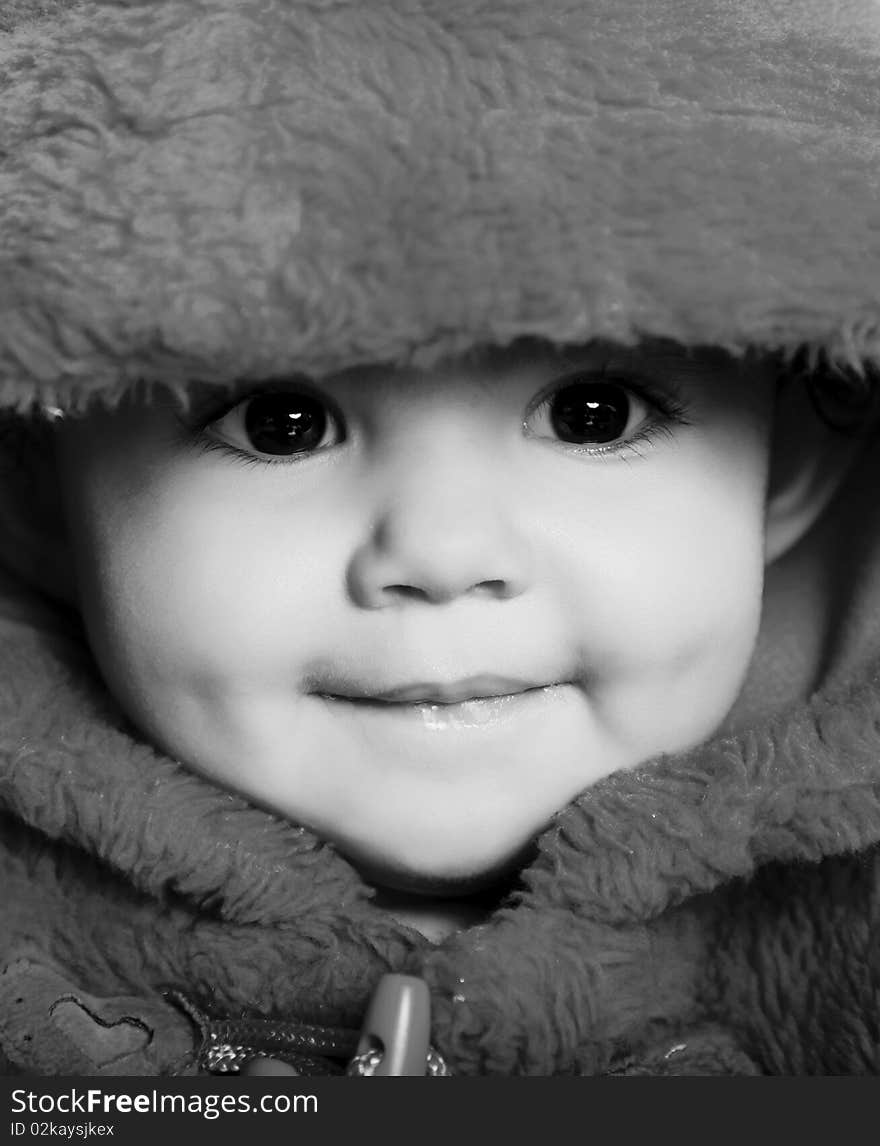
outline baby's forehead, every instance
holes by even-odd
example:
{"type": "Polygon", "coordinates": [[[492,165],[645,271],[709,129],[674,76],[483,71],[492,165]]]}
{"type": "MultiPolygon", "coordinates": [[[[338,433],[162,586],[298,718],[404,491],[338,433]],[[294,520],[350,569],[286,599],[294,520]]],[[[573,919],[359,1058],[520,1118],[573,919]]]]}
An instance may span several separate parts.
{"type": "MultiPolygon", "coordinates": [[[[517,379],[580,372],[586,377],[610,372],[624,380],[627,374],[652,373],[659,378],[674,374],[687,383],[740,374],[745,362],[718,347],[687,347],[666,339],[644,339],[628,345],[602,339],[593,339],[583,343],[556,343],[545,338],[518,338],[509,344],[477,344],[426,367],[390,362],[361,362],[338,371],[315,375],[302,371],[270,377],[251,377],[239,381],[246,386],[312,384],[329,388],[378,392],[388,389],[404,391],[458,386],[464,382],[477,386],[517,379]]],[[[210,390],[212,383],[193,383],[193,390],[210,390]]],[[[758,359],[749,359],[750,369],[756,368],[758,359]]]]}
{"type": "Polygon", "coordinates": [[[768,360],[742,360],[716,347],[685,347],[666,340],[645,340],[627,346],[600,339],[580,344],[556,344],[548,340],[528,338],[506,345],[479,345],[459,355],[445,359],[428,369],[377,364],[359,365],[315,381],[330,390],[382,400],[389,396],[405,401],[408,396],[415,400],[428,393],[455,392],[503,401],[511,388],[525,392],[567,380],[588,382],[604,380],[622,385],[644,383],[690,391],[718,389],[736,383],[747,385],[752,377],[776,369],[768,360]]]}

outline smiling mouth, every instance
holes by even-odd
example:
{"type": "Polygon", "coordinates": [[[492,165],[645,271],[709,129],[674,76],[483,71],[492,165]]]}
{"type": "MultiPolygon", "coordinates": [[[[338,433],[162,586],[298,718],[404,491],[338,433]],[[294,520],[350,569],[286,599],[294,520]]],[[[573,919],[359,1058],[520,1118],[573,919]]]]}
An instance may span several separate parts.
{"type": "Polygon", "coordinates": [[[570,704],[574,691],[571,680],[562,679],[540,682],[482,674],[452,682],[420,682],[379,690],[355,687],[349,682],[334,681],[332,686],[317,690],[313,694],[328,707],[328,711],[369,735],[416,736],[413,744],[423,748],[422,736],[427,733],[435,743],[452,744],[448,737],[479,735],[520,736],[534,722],[553,718],[552,714],[561,711],[557,706],[570,704]]]}
{"type": "Polygon", "coordinates": [[[355,704],[381,706],[414,706],[449,707],[483,701],[494,701],[540,691],[553,687],[560,682],[553,681],[539,683],[489,675],[482,675],[448,683],[424,682],[403,685],[379,691],[369,691],[356,688],[342,692],[337,691],[322,693],[327,699],[345,701],[355,704]]]}

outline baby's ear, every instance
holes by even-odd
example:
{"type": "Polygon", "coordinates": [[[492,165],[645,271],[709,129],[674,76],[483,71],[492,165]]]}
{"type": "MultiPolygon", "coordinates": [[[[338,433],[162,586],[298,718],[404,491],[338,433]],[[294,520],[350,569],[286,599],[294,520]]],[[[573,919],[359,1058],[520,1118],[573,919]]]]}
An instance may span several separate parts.
{"type": "Polygon", "coordinates": [[[818,410],[816,396],[801,378],[788,378],[781,383],[777,394],[765,525],[765,562],[770,565],[794,547],[819,518],[843,482],[851,466],[864,446],[870,427],[867,415],[853,428],[836,428],[818,410]]]}
{"type": "Polygon", "coordinates": [[[28,417],[7,414],[0,416],[0,562],[29,585],[67,603],[75,603],[75,580],[63,512],[52,438],[54,431],[51,423],[41,417],[28,417]]]}

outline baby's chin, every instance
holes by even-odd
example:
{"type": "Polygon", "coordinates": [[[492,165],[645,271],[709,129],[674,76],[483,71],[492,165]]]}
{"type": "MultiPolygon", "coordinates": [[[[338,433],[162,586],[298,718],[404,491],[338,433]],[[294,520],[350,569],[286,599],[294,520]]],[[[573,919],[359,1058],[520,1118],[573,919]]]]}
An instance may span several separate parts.
{"type": "Polygon", "coordinates": [[[430,863],[361,854],[348,854],[347,857],[366,882],[385,893],[431,899],[455,899],[475,896],[506,883],[530,861],[536,847],[531,840],[512,851],[507,851],[501,856],[475,856],[468,861],[452,854],[445,863],[437,857],[430,863]]]}

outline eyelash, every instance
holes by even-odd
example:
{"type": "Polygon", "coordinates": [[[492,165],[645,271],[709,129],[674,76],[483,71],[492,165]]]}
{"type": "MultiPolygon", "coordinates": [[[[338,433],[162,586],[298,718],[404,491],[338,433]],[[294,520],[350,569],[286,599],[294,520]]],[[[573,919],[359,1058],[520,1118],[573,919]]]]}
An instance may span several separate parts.
{"type": "Polygon", "coordinates": [[[558,440],[545,439],[552,447],[600,461],[630,461],[643,458],[660,438],[673,439],[675,428],[691,425],[688,409],[672,380],[662,389],[635,375],[623,375],[608,367],[586,371],[573,370],[571,374],[555,380],[553,384],[529,406],[524,421],[550,404],[554,396],[587,374],[588,380],[618,385],[625,391],[636,396],[650,408],[649,420],[633,437],[623,442],[597,446],[579,445],[558,440]]]}
{"type": "MultiPolygon", "coordinates": [[[[645,457],[649,450],[662,438],[670,439],[674,437],[672,425],[667,422],[654,422],[647,425],[632,438],[617,445],[611,445],[604,447],[579,447],[573,444],[568,445],[569,450],[595,459],[604,460],[612,459],[626,462],[645,457]]],[[[558,443],[562,446],[567,444],[558,443]]]]}
{"type": "MultiPolygon", "coordinates": [[[[648,421],[633,437],[623,442],[597,446],[579,445],[558,440],[536,438],[566,452],[603,461],[631,461],[643,458],[660,439],[673,439],[675,428],[691,425],[687,408],[670,383],[662,390],[638,377],[621,376],[610,369],[589,370],[589,379],[618,385],[644,402],[651,408],[648,421]]],[[[208,429],[237,406],[258,395],[290,392],[288,387],[267,387],[256,389],[203,406],[194,415],[178,417],[190,443],[202,453],[217,453],[230,460],[247,467],[286,466],[300,463],[327,449],[289,456],[254,455],[210,435],[208,429]]],[[[556,379],[546,391],[529,405],[523,423],[525,429],[527,419],[549,405],[555,395],[576,382],[585,372],[575,370],[569,375],[556,379]]],[[[325,403],[338,424],[344,424],[343,419],[323,395],[316,395],[325,403]]],[[[305,385],[302,390],[308,393],[311,389],[305,385]]]]}
{"type": "MultiPolygon", "coordinates": [[[[201,405],[192,413],[177,417],[187,437],[188,443],[202,453],[217,453],[229,460],[247,467],[286,466],[298,464],[324,450],[288,456],[255,455],[240,449],[232,444],[213,437],[208,433],[209,427],[223,418],[238,406],[261,395],[290,393],[294,388],[279,386],[264,386],[255,388],[201,405]]],[[[341,416],[325,396],[315,392],[306,384],[296,386],[296,392],[309,394],[318,398],[326,405],[337,424],[344,424],[341,416]]]]}
{"type": "Polygon", "coordinates": [[[201,453],[218,453],[233,462],[247,467],[288,466],[299,463],[306,457],[313,456],[308,454],[274,458],[270,456],[257,456],[248,453],[228,443],[212,438],[202,430],[196,432],[193,444],[201,453]]]}

